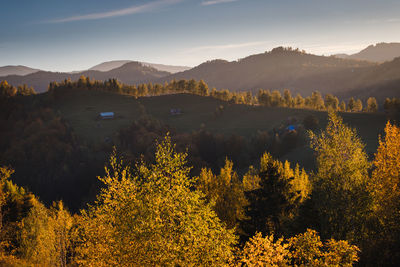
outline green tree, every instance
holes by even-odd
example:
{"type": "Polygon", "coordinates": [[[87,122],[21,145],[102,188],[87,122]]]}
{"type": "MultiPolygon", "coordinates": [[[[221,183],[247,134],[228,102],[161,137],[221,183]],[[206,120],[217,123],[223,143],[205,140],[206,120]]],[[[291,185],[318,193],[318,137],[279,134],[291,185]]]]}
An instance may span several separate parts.
{"type": "Polygon", "coordinates": [[[290,173],[286,173],[284,165],[275,160],[268,154],[264,154],[260,161],[260,170],[258,175],[259,179],[259,187],[245,193],[249,203],[245,210],[247,218],[242,221],[241,227],[244,232],[245,237],[249,237],[258,232],[265,234],[282,234],[284,231],[284,224],[288,221],[293,218],[302,199],[302,192],[296,188],[294,175],[290,173]]]}
{"type": "Polygon", "coordinates": [[[366,221],[371,210],[371,200],[367,188],[369,161],[363,145],[355,130],[344,125],[342,120],[335,112],[330,112],[328,124],[325,130],[318,135],[310,131],[311,146],[316,152],[317,171],[313,178],[313,188],[312,199],[317,215],[318,224],[321,234],[325,237],[331,237],[353,241],[360,240],[365,232],[366,221]]]}

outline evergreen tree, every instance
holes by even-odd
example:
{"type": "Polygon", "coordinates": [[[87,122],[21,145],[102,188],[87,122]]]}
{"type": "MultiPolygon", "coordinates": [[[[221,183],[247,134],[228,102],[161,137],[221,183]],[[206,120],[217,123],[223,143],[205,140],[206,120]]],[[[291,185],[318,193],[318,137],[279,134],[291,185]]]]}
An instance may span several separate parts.
{"type": "Polygon", "coordinates": [[[249,203],[245,210],[246,218],[242,223],[242,229],[246,238],[253,236],[256,232],[260,232],[264,234],[280,234],[284,231],[283,226],[285,222],[293,213],[297,208],[301,200],[300,196],[294,192],[292,183],[293,177],[287,178],[268,154],[265,154],[261,160],[261,169],[259,175],[259,187],[245,193],[249,203]]]}

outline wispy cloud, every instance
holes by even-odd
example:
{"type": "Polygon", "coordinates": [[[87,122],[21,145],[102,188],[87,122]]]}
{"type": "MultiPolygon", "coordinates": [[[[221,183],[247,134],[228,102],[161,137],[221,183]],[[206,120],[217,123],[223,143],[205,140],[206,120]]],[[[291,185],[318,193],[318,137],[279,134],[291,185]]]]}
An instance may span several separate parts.
{"type": "Polygon", "coordinates": [[[203,1],[201,4],[201,5],[206,6],[219,4],[226,3],[235,2],[239,0],[206,0],[208,1],[203,1]]]}
{"type": "Polygon", "coordinates": [[[62,18],[46,21],[46,23],[62,23],[78,21],[87,20],[95,20],[115,17],[119,17],[129,15],[141,13],[150,12],[161,7],[175,4],[184,1],[182,0],[159,0],[148,3],[140,5],[131,6],[126,8],[97,13],[93,13],[73,16],[62,18]]]}

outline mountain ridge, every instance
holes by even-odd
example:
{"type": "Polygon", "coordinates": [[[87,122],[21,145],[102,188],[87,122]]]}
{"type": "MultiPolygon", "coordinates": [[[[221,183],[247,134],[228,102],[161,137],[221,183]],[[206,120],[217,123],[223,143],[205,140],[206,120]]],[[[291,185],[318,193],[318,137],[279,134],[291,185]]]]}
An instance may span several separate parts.
{"type": "Polygon", "coordinates": [[[336,57],[348,59],[365,60],[373,62],[381,63],[393,60],[397,57],[400,57],[400,43],[387,43],[381,42],[383,43],[378,43],[374,45],[371,45],[357,53],[349,55],[347,54],[339,54],[335,55],[336,57]]]}

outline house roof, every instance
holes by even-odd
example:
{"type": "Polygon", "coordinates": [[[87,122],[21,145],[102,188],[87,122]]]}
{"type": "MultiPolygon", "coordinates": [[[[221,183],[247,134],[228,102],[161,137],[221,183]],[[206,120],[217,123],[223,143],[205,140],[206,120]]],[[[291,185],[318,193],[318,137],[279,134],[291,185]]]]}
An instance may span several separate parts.
{"type": "Polygon", "coordinates": [[[100,116],[105,117],[107,117],[114,116],[114,112],[102,112],[101,111],[100,116]]]}

